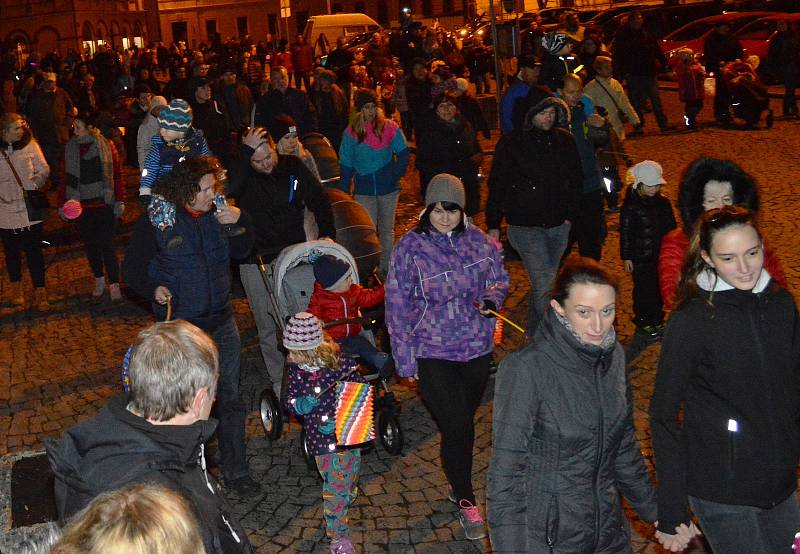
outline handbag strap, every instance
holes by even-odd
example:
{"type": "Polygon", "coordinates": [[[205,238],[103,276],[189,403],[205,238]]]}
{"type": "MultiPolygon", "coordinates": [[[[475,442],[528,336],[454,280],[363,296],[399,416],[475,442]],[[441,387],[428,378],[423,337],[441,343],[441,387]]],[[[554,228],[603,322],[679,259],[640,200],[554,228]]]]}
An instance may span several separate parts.
{"type": "Polygon", "coordinates": [[[8,164],[15,178],[17,183],[21,189],[25,192],[24,186],[23,186],[20,178],[7,153],[5,149],[0,149],[0,151],[8,164]]]}
{"type": "Polygon", "coordinates": [[[606,94],[612,101],[618,111],[623,111],[612,95],[611,95],[609,91],[602,83],[599,79],[595,79],[596,82],[601,86],[606,94]]]}

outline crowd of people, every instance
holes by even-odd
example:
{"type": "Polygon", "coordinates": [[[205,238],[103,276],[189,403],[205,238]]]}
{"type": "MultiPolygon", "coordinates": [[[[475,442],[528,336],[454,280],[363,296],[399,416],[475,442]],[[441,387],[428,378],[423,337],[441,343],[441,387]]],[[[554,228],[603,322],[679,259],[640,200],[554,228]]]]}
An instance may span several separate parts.
{"type": "MultiPolygon", "coordinates": [[[[794,470],[800,455],[800,431],[796,422],[797,314],[776,255],[764,243],[757,225],[758,193],[754,179],[732,162],[701,157],[688,166],[679,186],[680,229],[661,187],[666,184],[660,164],[644,160],[623,173],[617,167],[624,139],[642,134],[647,101],[663,133],[675,130],[661,108],[655,76],[668,63],[634,12],[607,49],[599,31],[583,28],[568,14],[560,31],[528,34],[514,74],[501,83],[500,136],[487,182],[488,199],[482,207],[479,136],[492,136],[476,96],[488,82],[480,45],[462,49],[446,32],[415,27],[373,38],[358,52],[322,41],[228,41],[190,52],[182,44],[120,53],[108,48],[89,58],[49,54],[21,73],[18,86],[4,87],[0,173],[0,223],[13,304],[22,306],[21,253],[25,252],[38,310],[48,310],[41,242],[42,219],[32,213],[31,193],[53,182],[61,218],[76,223],[95,279],[93,296],[121,300],[120,282],[151,303],[157,323],[138,334],[130,353],[128,394],[47,444],[60,518],[70,522],[53,552],[103,551],[118,531],[110,518],[139,503],[170,512],[171,518],[137,518],[143,552],[252,552],[252,546],[209,467],[217,464],[226,492],[248,497],[261,492],[245,457],[245,406],[239,389],[241,343],[231,304],[231,262],[235,262],[256,323],[261,351],[274,392],[303,424],[322,479],[323,515],[332,554],[356,552],[348,534],[347,511],[357,493],[361,445],[340,445],[334,432],[330,386],[355,379],[347,354],[357,353],[384,376],[412,379],[441,434],[441,463],[465,536],[474,541],[489,535],[495,552],[630,551],[630,532],[621,504],[623,495],[669,551],[684,550],[700,528],[716,552],[777,552],[789,547],[800,524],[794,470]],[[376,274],[387,283],[370,290],[354,283],[351,267],[328,255],[312,261],[316,283],[308,310],[281,322],[261,274],[285,247],[311,240],[337,238],[327,185],[351,194],[374,222],[382,250],[376,274]],[[489,380],[495,320],[510,286],[500,241],[503,229],[531,280],[525,347],[503,359],[497,374],[485,523],[473,486],[474,417],[489,380]],[[626,368],[637,348],[664,339],[650,415],[659,487],[655,489],[636,441],[626,368]],[[620,256],[633,279],[634,339],[623,348],[613,331],[619,284],[601,264],[606,209],[620,212],[620,256]],[[139,200],[144,208],[120,265],[113,243],[116,222],[125,209],[122,163],[140,169],[139,200]],[[415,227],[395,242],[395,212],[413,141],[424,209],[415,227]],[[384,300],[389,341],[382,352],[342,320],[384,300]],[[316,131],[338,152],[339,179],[323,184],[318,162],[302,140],[316,131]],[[212,434],[218,438],[218,461],[205,447],[212,434]],[[486,231],[472,220],[485,210],[486,231]],[[615,193],[628,182],[620,208],[615,193]]],[[[703,89],[692,53],[682,52],[674,66],[689,130],[696,130],[703,89]]],[[[718,80],[714,115],[727,126],[733,115],[716,102],[732,82],[718,80]]],[[[721,49],[714,64],[746,63],[721,49]]],[[[796,114],[788,97],[783,113],[796,114]]]]}

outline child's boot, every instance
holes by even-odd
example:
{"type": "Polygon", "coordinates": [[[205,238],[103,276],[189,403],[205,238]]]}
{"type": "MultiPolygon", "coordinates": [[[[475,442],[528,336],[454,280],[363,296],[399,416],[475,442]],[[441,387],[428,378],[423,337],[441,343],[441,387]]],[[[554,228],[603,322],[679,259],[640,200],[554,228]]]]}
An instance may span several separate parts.
{"type": "Polygon", "coordinates": [[[330,547],[331,554],[356,554],[356,551],[352,543],[349,538],[345,537],[339,537],[341,538],[332,541],[330,547]]]}

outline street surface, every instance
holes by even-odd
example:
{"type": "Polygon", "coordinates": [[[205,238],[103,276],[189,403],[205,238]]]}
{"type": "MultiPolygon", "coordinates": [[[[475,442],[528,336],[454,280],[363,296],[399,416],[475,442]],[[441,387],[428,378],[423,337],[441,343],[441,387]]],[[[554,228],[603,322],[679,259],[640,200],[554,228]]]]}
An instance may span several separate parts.
{"type": "MultiPolygon", "coordinates": [[[[90,297],[94,282],[75,232],[71,230],[72,245],[61,240],[46,251],[48,292],[54,309],[46,314],[31,311],[4,314],[0,320],[0,456],[6,456],[0,466],[0,551],[12,552],[27,530],[11,530],[8,514],[8,468],[21,452],[41,451],[43,438],[59,436],[66,428],[95,414],[110,396],[121,392],[119,363],[136,332],[153,321],[148,309],[128,299],[115,303],[90,297]]],[[[394,385],[404,409],[399,418],[406,434],[403,455],[394,458],[378,447],[364,455],[359,495],[350,513],[352,539],[364,552],[490,552],[488,540],[466,542],[452,505],[446,499],[446,483],[438,461],[439,441],[435,426],[413,389],[394,385]]],[[[646,136],[625,143],[634,162],[652,158],[663,165],[667,182],[662,191],[674,201],[680,176],[686,165],[700,154],[733,159],[756,177],[761,193],[760,223],[769,243],[781,261],[793,293],[800,284],[800,219],[796,212],[800,175],[796,169],[800,144],[800,122],[777,120],[772,130],[742,131],[705,127],[697,133],[660,135],[651,113],[646,116],[646,136]]],[[[253,477],[265,486],[260,498],[231,498],[257,552],[328,552],[324,536],[318,478],[306,468],[298,447],[299,426],[294,423],[276,443],[265,439],[255,410],[251,412],[248,427],[248,453],[253,477]]],[[[266,381],[250,310],[240,291],[234,301],[237,322],[243,335],[243,393],[253,410],[266,381]]],[[[647,413],[658,359],[658,346],[652,346],[637,360],[631,373],[635,407],[635,425],[644,455],[652,459],[647,413]]],[[[603,263],[623,280],[617,311],[617,330],[621,341],[631,335],[631,279],[624,273],[618,250],[618,214],[609,214],[603,263]]],[[[484,483],[491,447],[492,378],[477,417],[474,475],[481,512],[485,510],[484,483]]],[[[397,217],[397,236],[412,227],[420,208],[416,170],[409,167],[397,217]]],[[[529,286],[520,262],[508,262],[513,281],[505,310],[510,319],[524,323],[529,286]]],[[[659,552],[652,539],[653,529],[634,519],[634,552],[659,552]]],[[[682,123],[682,110],[674,91],[662,92],[669,119],[676,124],[682,123]]],[[[521,337],[507,326],[498,357],[520,345],[521,337]]],[[[701,114],[701,122],[711,119],[710,100],[701,114]]],[[[135,172],[126,173],[131,193],[135,190],[135,172]]],[[[139,213],[138,206],[125,216],[127,226],[139,213]]],[[[9,281],[3,270],[0,285],[4,293],[9,281]]],[[[780,100],[771,100],[777,116],[780,100]]],[[[487,157],[483,169],[487,175],[491,159],[487,157]]],[[[48,230],[64,225],[52,220],[48,230]]]]}

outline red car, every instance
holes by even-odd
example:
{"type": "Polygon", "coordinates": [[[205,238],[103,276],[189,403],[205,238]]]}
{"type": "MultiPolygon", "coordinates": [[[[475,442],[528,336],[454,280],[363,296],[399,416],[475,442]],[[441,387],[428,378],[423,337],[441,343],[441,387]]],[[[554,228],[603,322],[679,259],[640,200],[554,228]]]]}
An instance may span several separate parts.
{"type": "Polygon", "coordinates": [[[775,14],[775,12],[734,12],[702,18],[687,24],[664,37],[661,41],[660,46],[663,52],[669,57],[680,48],[690,48],[697,54],[702,54],[706,39],[720,22],[725,22],[729,24],[731,33],[734,33],[746,25],[761,18],[775,14]]]}
{"type": "Polygon", "coordinates": [[[757,55],[760,59],[762,63],[768,58],[768,52],[771,43],[777,33],[777,22],[781,20],[787,21],[791,24],[800,21],[800,13],[788,13],[786,14],[776,14],[759,19],[751,22],[737,31],[735,35],[742,45],[745,53],[745,57],[752,55],[757,55]]]}

